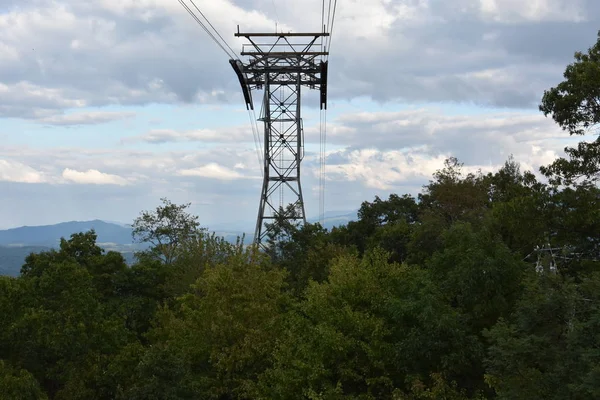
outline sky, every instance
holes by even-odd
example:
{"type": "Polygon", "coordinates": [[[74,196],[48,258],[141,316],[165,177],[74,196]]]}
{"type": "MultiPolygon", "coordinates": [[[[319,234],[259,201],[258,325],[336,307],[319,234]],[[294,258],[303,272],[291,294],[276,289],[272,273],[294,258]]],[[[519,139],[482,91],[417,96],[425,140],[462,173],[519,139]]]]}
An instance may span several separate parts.
{"type": "MultiPolygon", "coordinates": [[[[239,84],[225,54],[175,0],[100,0],[89,2],[74,0],[0,0],[0,228],[96,219],[131,223],[140,211],[156,208],[164,196],[176,203],[191,203],[190,211],[207,227],[254,227],[262,181],[249,118],[239,84]]],[[[575,51],[585,51],[595,43],[600,24],[600,2],[595,0],[338,0],[329,58],[325,211],[356,210],[362,201],[397,193],[417,194],[448,156],[458,157],[467,171],[499,169],[511,154],[524,170],[536,171],[564,153],[563,148],[583,138],[571,138],[537,109],[544,91],[558,84],[575,51]]],[[[320,31],[322,0],[196,0],[197,5],[238,55],[245,40],[233,37],[238,25],[241,31],[320,31]]],[[[317,94],[306,91],[302,109],[307,147],[302,179],[308,218],[319,214],[318,171],[319,107],[317,94]]]]}

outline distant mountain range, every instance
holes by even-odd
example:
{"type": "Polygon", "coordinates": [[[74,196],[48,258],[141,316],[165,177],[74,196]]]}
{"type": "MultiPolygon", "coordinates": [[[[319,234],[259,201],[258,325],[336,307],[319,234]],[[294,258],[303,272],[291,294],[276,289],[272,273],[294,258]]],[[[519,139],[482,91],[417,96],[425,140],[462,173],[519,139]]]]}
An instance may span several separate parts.
{"type": "Polygon", "coordinates": [[[61,237],[69,238],[71,234],[75,233],[88,231],[93,228],[98,236],[97,242],[102,243],[127,244],[132,244],[131,227],[124,226],[99,220],[91,221],[74,221],[61,223],[53,225],[39,226],[26,226],[4,230],[0,230],[0,246],[19,246],[32,245],[53,247],[59,245],[61,237]]]}
{"type": "MultiPolygon", "coordinates": [[[[6,275],[17,276],[25,258],[30,253],[43,251],[58,247],[61,237],[68,238],[74,233],[84,232],[94,229],[97,235],[97,244],[107,250],[120,251],[129,262],[133,261],[133,252],[142,249],[143,245],[133,243],[131,234],[132,230],[130,225],[114,222],[110,222],[99,220],[92,221],[74,221],[42,226],[26,226],[4,230],[0,230],[0,275],[6,275]]],[[[332,211],[325,214],[323,224],[325,228],[330,229],[335,226],[346,225],[349,221],[357,219],[357,211],[332,211]]],[[[243,230],[233,229],[229,230],[222,225],[221,229],[214,229],[215,233],[229,241],[234,242],[245,233],[245,242],[250,243],[253,239],[253,227],[243,230]]],[[[313,223],[318,221],[318,218],[311,218],[307,220],[313,223]]]]}

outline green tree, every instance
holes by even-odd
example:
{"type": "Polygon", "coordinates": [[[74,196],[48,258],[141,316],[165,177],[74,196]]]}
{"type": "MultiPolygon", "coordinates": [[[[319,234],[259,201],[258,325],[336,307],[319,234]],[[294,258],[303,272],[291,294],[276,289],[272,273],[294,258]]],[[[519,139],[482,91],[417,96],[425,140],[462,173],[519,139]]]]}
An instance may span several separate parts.
{"type": "Polygon", "coordinates": [[[114,252],[105,253],[95,244],[96,236],[93,231],[73,234],[69,240],[62,238],[59,249],[28,256],[18,279],[0,282],[5,291],[0,292],[0,303],[6,324],[0,334],[3,343],[0,347],[2,357],[11,362],[15,368],[26,370],[36,378],[47,395],[53,399],[80,399],[111,398],[114,394],[114,386],[104,380],[103,369],[110,364],[110,360],[131,337],[125,328],[120,299],[126,275],[126,266],[121,255],[114,252]]]}
{"type": "Polygon", "coordinates": [[[508,317],[521,292],[521,280],[528,266],[518,258],[514,256],[498,236],[486,229],[475,231],[470,224],[456,224],[443,233],[443,250],[435,253],[428,265],[437,284],[448,302],[461,311],[463,321],[476,333],[493,326],[500,317],[508,317]]]}
{"type": "Polygon", "coordinates": [[[449,157],[444,164],[444,168],[435,172],[432,180],[423,187],[423,191],[418,195],[419,203],[419,223],[413,227],[410,240],[407,246],[407,263],[422,265],[442,246],[441,234],[455,222],[469,222],[475,225],[480,225],[490,210],[490,194],[489,183],[481,173],[474,174],[472,173],[464,174],[463,165],[454,157],[449,157]]]}
{"type": "Polygon", "coordinates": [[[230,243],[223,238],[203,230],[199,230],[196,235],[187,238],[180,243],[177,260],[170,266],[165,277],[165,288],[166,294],[170,299],[175,299],[189,292],[191,285],[195,283],[205,269],[226,262],[237,250],[243,243],[243,238],[239,238],[237,243],[230,243]]]}
{"type": "Polygon", "coordinates": [[[322,283],[311,282],[307,290],[306,299],[288,312],[285,318],[285,328],[280,335],[275,352],[275,364],[260,377],[261,398],[279,399],[302,398],[392,399],[399,392],[408,393],[412,382],[420,379],[428,386],[430,374],[437,372],[452,374],[469,367],[471,361],[463,346],[469,346],[472,342],[464,333],[454,312],[443,303],[426,270],[388,262],[389,255],[377,249],[366,253],[362,259],[355,255],[343,255],[332,263],[328,280],[322,283]]]}
{"type": "Polygon", "coordinates": [[[0,359],[0,392],[2,400],[47,400],[47,396],[43,393],[37,380],[27,371],[23,369],[17,369],[13,368],[4,361],[0,359]]]}
{"type": "Polygon", "coordinates": [[[522,297],[513,314],[508,318],[500,320],[494,327],[485,332],[491,344],[487,361],[487,381],[496,391],[499,399],[582,399],[595,398],[600,392],[600,382],[597,378],[600,359],[597,351],[600,341],[598,334],[600,315],[597,305],[599,300],[599,282],[597,273],[579,284],[556,273],[542,273],[529,277],[522,297]]]}
{"type": "Polygon", "coordinates": [[[46,268],[51,268],[53,264],[68,261],[74,262],[84,267],[88,267],[96,261],[105,251],[96,244],[97,235],[93,229],[84,233],[73,233],[69,239],[61,238],[58,251],[54,249],[38,253],[31,253],[25,260],[25,262],[21,269],[21,276],[28,277],[40,276],[44,272],[46,268]]]}
{"type": "Polygon", "coordinates": [[[476,174],[470,173],[464,175],[463,166],[454,156],[445,161],[444,168],[435,172],[433,177],[434,179],[424,186],[424,190],[419,196],[419,202],[422,210],[433,213],[448,224],[458,221],[471,221],[479,219],[487,210],[489,203],[488,188],[481,173],[476,174]]]}
{"type": "MultiPolygon", "coordinates": [[[[596,43],[585,53],[579,51],[575,53],[575,62],[567,66],[564,72],[565,80],[554,87],[545,91],[539,109],[547,116],[551,114],[553,119],[565,130],[571,135],[584,135],[600,123],[600,31],[596,43]]],[[[549,166],[541,168],[542,173],[552,178],[552,182],[558,184],[571,184],[582,178],[589,181],[597,181],[600,177],[600,137],[591,142],[582,142],[576,147],[569,147],[565,148],[568,158],[559,158],[549,166]]]]}
{"type": "Polygon", "coordinates": [[[15,306],[19,307],[19,317],[11,326],[9,332],[9,341],[11,345],[10,358],[18,367],[26,369],[34,375],[51,398],[64,399],[95,398],[92,387],[103,364],[126,343],[128,336],[119,317],[106,315],[91,275],[87,269],[71,261],[61,261],[45,268],[39,276],[23,277],[23,295],[15,306]]]}
{"type": "Polygon", "coordinates": [[[143,211],[134,221],[132,235],[135,241],[141,243],[147,243],[151,245],[150,250],[141,254],[141,255],[162,261],[166,264],[172,264],[177,258],[181,243],[191,237],[196,235],[199,228],[198,217],[190,214],[185,210],[192,204],[175,205],[166,198],[160,198],[163,204],[159,206],[153,211],[143,211]]]}
{"type": "Polygon", "coordinates": [[[149,333],[150,345],[135,371],[135,383],[125,392],[125,398],[139,399],[146,398],[166,399],[195,398],[218,399],[240,399],[255,398],[255,383],[259,374],[271,365],[271,355],[277,339],[280,316],[288,301],[283,291],[285,274],[282,270],[271,268],[264,258],[252,248],[244,250],[240,245],[223,263],[205,268],[189,293],[183,295],[171,309],[165,307],[157,314],[156,327],[149,333]]]}
{"type": "Polygon", "coordinates": [[[414,227],[419,221],[418,206],[413,196],[407,195],[400,196],[391,193],[386,201],[376,196],[373,202],[363,202],[358,212],[358,221],[351,221],[345,226],[334,228],[331,233],[331,239],[334,243],[345,246],[354,247],[361,254],[370,249],[380,247],[389,252],[391,261],[401,262],[405,260],[408,252],[407,247],[414,227]]]}

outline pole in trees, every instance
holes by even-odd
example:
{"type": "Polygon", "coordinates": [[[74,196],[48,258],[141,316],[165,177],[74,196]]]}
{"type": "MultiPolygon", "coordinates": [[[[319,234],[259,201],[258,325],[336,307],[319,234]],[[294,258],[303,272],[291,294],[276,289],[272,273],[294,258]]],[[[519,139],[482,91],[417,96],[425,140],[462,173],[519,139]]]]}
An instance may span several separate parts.
{"type": "Polygon", "coordinates": [[[239,26],[235,37],[245,37],[249,43],[243,44],[241,55],[249,57],[245,63],[237,59],[229,60],[240,82],[247,110],[254,110],[251,91],[264,89],[262,108],[258,121],[264,123],[263,152],[263,182],[254,239],[256,243],[264,247],[264,240],[271,229],[266,222],[279,218],[306,222],[305,209],[301,185],[301,162],[304,156],[303,125],[301,115],[301,87],[320,90],[320,109],[326,109],[327,95],[327,61],[322,59],[329,54],[323,47],[323,38],[329,36],[327,32],[314,33],[240,33],[239,26]],[[284,198],[289,202],[285,205],[284,198]]]}

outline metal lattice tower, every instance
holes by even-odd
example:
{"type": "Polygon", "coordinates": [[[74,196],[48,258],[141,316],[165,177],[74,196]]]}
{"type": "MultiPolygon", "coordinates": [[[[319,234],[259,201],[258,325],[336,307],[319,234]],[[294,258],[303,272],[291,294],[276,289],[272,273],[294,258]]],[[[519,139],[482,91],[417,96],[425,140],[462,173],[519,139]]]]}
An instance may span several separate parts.
{"type": "Polygon", "coordinates": [[[262,112],[258,119],[264,124],[263,161],[263,182],[254,239],[256,243],[264,246],[264,240],[270,229],[265,223],[276,218],[277,213],[284,212],[277,218],[306,222],[305,211],[301,185],[301,162],[304,156],[303,125],[301,115],[302,86],[320,90],[320,108],[326,110],[327,94],[327,62],[321,57],[329,55],[323,48],[323,39],[330,33],[239,33],[239,27],[235,37],[245,37],[250,43],[243,45],[241,56],[249,56],[246,63],[231,58],[230,62],[241,84],[247,110],[254,110],[251,91],[264,89],[262,112]],[[269,43],[258,43],[265,40],[269,43]]]}

